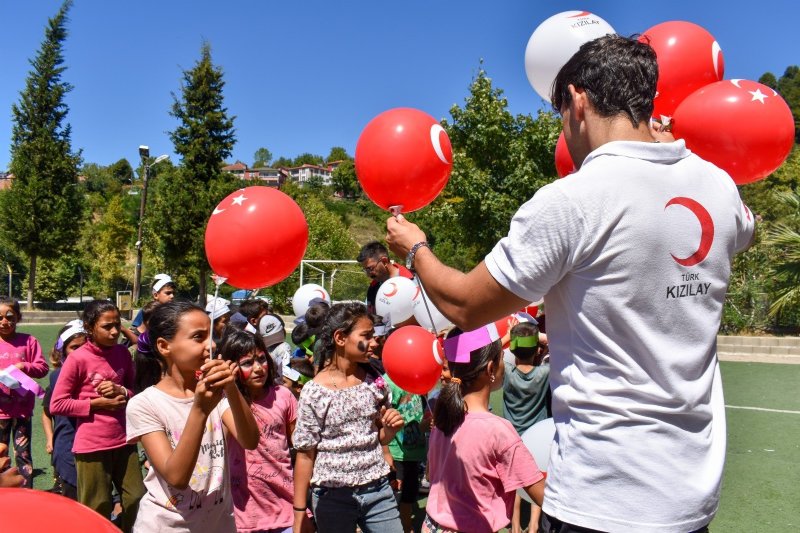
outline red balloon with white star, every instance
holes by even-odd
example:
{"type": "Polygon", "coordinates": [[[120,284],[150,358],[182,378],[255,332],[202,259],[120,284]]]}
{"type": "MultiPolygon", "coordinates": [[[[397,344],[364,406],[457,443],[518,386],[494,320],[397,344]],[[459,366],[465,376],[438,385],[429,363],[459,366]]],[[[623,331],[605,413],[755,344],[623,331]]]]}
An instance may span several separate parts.
{"type": "Polygon", "coordinates": [[[720,46],[712,35],[699,25],[684,21],[669,21],[654,26],[644,32],[639,39],[644,42],[648,42],[656,52],[659,72],[653,116],[666,123],[674,114],[679,104],[691,94],[703,86],[722,80],[724,76],[724,59],[720,46]]]}
{"type": "Polygon", "coordinates": [[[245,289],[256,289],[271,286],[285,279],[297,268],[306,250],[308,239],[308,226],[302,210],[290,197],[276,189],[264,186],[252,186],[237,191],[229,195],[220,202],[211,214],[205,233],[205,250],[208,261],[214,273],[227,279],[227,283],[235,287],[245,289]]]}
{"type": "Polygon", "coordinates": [[[453,157],[450,139],[438,121],[426,113],[413,108],[396,108],[384,112],[372,119],[363,130],[358,140],[355,155],[355,168],[358,179],[365,193],[375,204],[384,209],[399,207],[400,212],[410,212],[420,209],[433,201],[447,184],[452,167],[453,157]]]}
{"type": "Polygon", "coordinates": [[[762,179],[778,169],[789,155],[794,144],[795,127],[791,110],[782,97],[774,90],[762,84],[747,80],[734,79],[717,82],[703,87],[684,100],[674,114],[672,131],[676,138],[685,140],[687,147],[698,155],[728,172],[737,184],[745,184],[762,179]]]}

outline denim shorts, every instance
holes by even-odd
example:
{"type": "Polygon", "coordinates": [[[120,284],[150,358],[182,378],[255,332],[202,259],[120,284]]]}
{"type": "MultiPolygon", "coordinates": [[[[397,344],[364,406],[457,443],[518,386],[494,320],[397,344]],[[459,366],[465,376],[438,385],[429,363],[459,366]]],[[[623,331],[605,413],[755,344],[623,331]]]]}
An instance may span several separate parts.
{"type": "Polygon", "coordinates": [[[363,533],[403,533],[396,500],[386,476],[370,483],[356,487],[312,487],[312,508],[319,533],[353,533],[357,525],[363,533]]]}

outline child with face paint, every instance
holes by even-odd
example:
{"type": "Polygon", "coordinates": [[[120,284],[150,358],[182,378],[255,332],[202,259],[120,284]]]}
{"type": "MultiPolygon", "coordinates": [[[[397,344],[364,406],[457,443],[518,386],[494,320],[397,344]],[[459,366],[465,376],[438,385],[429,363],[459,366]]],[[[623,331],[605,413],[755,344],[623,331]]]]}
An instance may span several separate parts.
{"type": "MultiPolygon", "coordinates": [[[[520,436],[534,424],[548,417],[547,401],[549,396],[549,364],[542,364],[543,352],[540,345],[538,325],[534,322],[521,322],[510,328],[510,350],[516,360],[512,364],[504,360],[503,396],[504,408],[504,417],[509,421],[520,436]]],[[[521,531],[520,516],[521,499],[518,494],[515,498],[512,520],[512,532],[521,531]]],[[[534,530],[542,509],[534,504],[531,509],[529,527],[534,530]]]]}
{"type": "Polygon", "coordinates": [[[268,351],[261,335],[231,328],[226,331],[220,350],[221,359],[237,363],[239,370],[236,381],[239,389],[249,405],[259,429],[259,442],[255,450],[246,450],[234,439],[228,437],[228,458],[237,531],[290,531],[294,520],[292,508],[293,494],[293,477],[290,454],[291,436],[295,428],[297,401],[289,389],[275,382],[276,371],[274,362],[268,351]]]}
{"type": "Polygon", "coordinates": [[[25,487],[30,488],[33,469],[31,452],[32,418],[35,399],[35,394],[25,389],[22,385],[13,389],[9,387],[23,379],[42,378],[47,374],[49,367],[42,354],[41,346],[35,337],[15,331],[17,324],[22,317],[18,300],[2,297],[0,301],[0,369],[10,376],[0,384],[0,444],[8,445],[13,443],[14,459],[19,472],[25,480],[25,487]],[[20,372],[19,380],[13,376],[20,372]]]}
{"type": "Polygon", "coordinates": [[[510,422],[489,412],[489,400],[491,392],[500,388],[503,382],[502,344],[494,323],[481,328],[464,333],[455,328],[448,333],[444,348],[451,376],[443,386],[433,414],[434,422],[429,445],[428,464],[431,485],[426,508],[426,516],[422,531],[428,533],[447,533],[459,531],[486,533],[498,531],[510,523],[516,490],[522,488],[541,506],[544,490],[544,476],[510,422]]]}
{"type": "Polygon", "coordinates": [[[77,500],[77,473],[72,449],[75,435],[76,422],[75,418],[60,416],[52,416],[50,412],[50,401],[64,362],[70,354],[86,342],[86,332],[83,327],[83,320],[74,320],[62,327],[58,335],[58,340],[50,355],[50,361],[55,369],[49,376],[50,385],[47,390],[43,399],[42,424],[46,437],[46,450],[52,457],[51,462],[54,468],[54,487],[49,491],[77,500]]]}
{"type": "Polygon", "coordinates": [[[294,532],[308,531],[309,525],[306,508],[311,504],[319,532],[355,531],[357,525],[364,533],[398,533],[403,531],[395,498],[388,479],[389,467],[384,458],[382,446],[388,444],[403,426],[403,419],[399,412],[390,406],[388,388],[382,377],[370,367],[369,360],[375,347],[373,318],[362,303],[341,303],[333,306],[327,314],[316,345],[319,369],[314,379],[306,384],[301,391],[296,429],[292,440],[297,451],[294,480],[294,532]],[[311,502],[307,501],[309,485],[311,489],[311,502]]]}

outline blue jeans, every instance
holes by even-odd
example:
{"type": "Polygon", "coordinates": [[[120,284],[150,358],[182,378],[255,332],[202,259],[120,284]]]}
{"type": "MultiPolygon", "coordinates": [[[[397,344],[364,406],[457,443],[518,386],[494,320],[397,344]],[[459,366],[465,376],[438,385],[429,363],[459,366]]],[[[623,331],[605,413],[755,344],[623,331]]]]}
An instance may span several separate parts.
{"type": "Polygon", "coordinates": [[[357,524],[363,533],[403,533],[396,500],[387,478],[384,477],[371,483],[357,487],[330,488],[326,487],[312,487],[312,508],[319,533],[354,533],[357,524]]]}

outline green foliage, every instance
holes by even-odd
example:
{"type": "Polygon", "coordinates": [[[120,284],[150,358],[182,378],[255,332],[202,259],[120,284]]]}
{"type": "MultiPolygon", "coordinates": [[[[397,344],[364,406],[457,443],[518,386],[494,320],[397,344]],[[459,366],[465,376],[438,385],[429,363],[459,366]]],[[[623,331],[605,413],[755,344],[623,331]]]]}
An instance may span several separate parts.
{"type": "Polygon", "coordinates": [[[20,101],[12,106],[13,121],[10,170],[15,176],[12,187],[0,196],[0,215],[5,219],[1,231],[5,240],[26,253],[30,260],[28,298],[28,306],[32,306],[35,284],[37,258],[55,258],[69,251],[77,240],[80,220],[75,213],[81,213],[83,196],[77,184],[77,170],[82,157],[71,149],[71,126],[65,122],[69,108],[65,102],[65,96],[73,87],[61,78],[64,71],[63,44],[67,36],[66,21],[71,2],[67,0],[49,21],[40,50],[31,62],[32,69],[20,94],[20,101]]]}
{"type": "MultiPolygon", "coordinates": [[[[37,300],[49,302],[65,299],[70,293],[76,292],[78,275],[77,269],[78,261],[77,257],[73,255],[65,255],[60,257],[43,259],[38,263],[37,274],[35,282],[35,291],[37,300]]],[[[25,283],[29,283],[29,278],[25,278],[25,283]]]]}
{"type": "Polygon", "coordinates": [[[172,272],[181,271],[195,280],[182,287],[196,287],[203,301],[206,293],[206,274],[209,270],[203,248],[204,228],[212,209],[225,195],[243,185],[240,180],[220,170],[235,145],[233,117],[229,117],[223,103],[224,80],[222,70],[212,64],[210,45],[205,42],[201,49],[201,57],[192,69],[183,72],[182,90],[180,98],[173,94],[174,101],[171,113],[180,123],[170,135],[177,153],[182,156],[181,168],[158,179],[149,224],[150,231],[157,236],[159,248],[168,270],[172,272]]]}
{"type": "Polygon", "coordinates": [[[253,168],[257,168],[269,166],[273,158],[271,151],[264,147],[260,147],[254,154],[254,159],[253,168]]]}
{"type": "Polygon", "coordinates": [[[305,164],[316,165],[320,166],[324,164],[324,160],[320,155],[312,154],[307,152],[299,155],[294,159],[291,166],[297,167],[305,164]]]}
{"type": "MultiPolygon", "coordinates": [[[[306,188],[291,186],[282,190],[295,200],[304,212],[309,228],[308,246],[303,259],[354,259],[360,247],[349,234],[345,225],[339,217],[328,209],[324,200],[318,195],[306,188]]],[[[299,268],[284,281],[266,290],[278,311],[291,312],[291,298],[299,284],[299,268]]],[[[340,283],[334,286],[334,291],[332,295],[333,299],[362,298],[366,285],[366,279],[361,271],[356,283],[340,279],[340,283]]],[[[344,265],[317,266],[326,271],[328,280],[334,269],[342,269],[344,265]]],[[[312,282],[309,278],[304,282],[312,282]]]]}
{"type": "Polygon", "coordinates": [[[345,148],[338,146],[333,146],[330,151],[329,154],[325,160],[328,163],[336,161],[342,161],[351,160],[352,158],[347,152],[345,148]]]}
{"type": "Polygon", "coordinates": [[[89,265],[88,271],[90,282],[87,289],[96,296],[113,296],[117,290],[123,290],[128,286],[134,271],[134,262],[131,245],[137,227],[129,223],[124,211],[122,195],[110,198],[96,224],[88,224],[84,236],[84,261],[89,265]]]}
{"type": "Polygon", "coordinates": [[[284,157],[280,157],[272,162],[272,168],[293,167],[293,160],[289,158],[284,157]]]}
{"type": "Polygon", "coordinates": [[[323,177],[318,175],[311,175],[308,180],[305,181],[305,186],[313,190],[317,190],[318,191],[323,190],[325,186],[323,177]]]}
{"type": "Polygon", "coordinates": [[[769,309],[772,316],[784,316],[788,314],[799,315],[798,310],[800,303],[800,188],[798,191],[778,193],[775,195],[778,201],[786,206],[791,210],[791,214],[770,228],[767,234],[766,243],[770,248],[771,256],[771,273],[776,282],[776,298],[769,309]]]}
{"type": "Polygon", "coordinates": [[[493,87],[491,80],[481,68],[470,86],[470,93],[463,107],[455,106],[451,109],[452,120],[442,122],[450,137],[454,153],[453,170],[447,187],[433,204],[420,212],[420,224],[425,228],[439,255],[449,264],[460,269],[469,269],[475,266],[508,231],[509,223],[516,210],[540,188],[556,178],[553,155],[560,128],[560,120],[550,113],[540,112],[535,119],[529,115],[514,116],[507,110],[508,104],[501,90],[493,87]]]}
{"type": "Polygon", "coordinates": [[[361,196],[362,191],[356,175],[354,161],[351,159],[347,159],[332,171],[332,185],[334,190],[346,198],[353,198],[361,196]]]}

